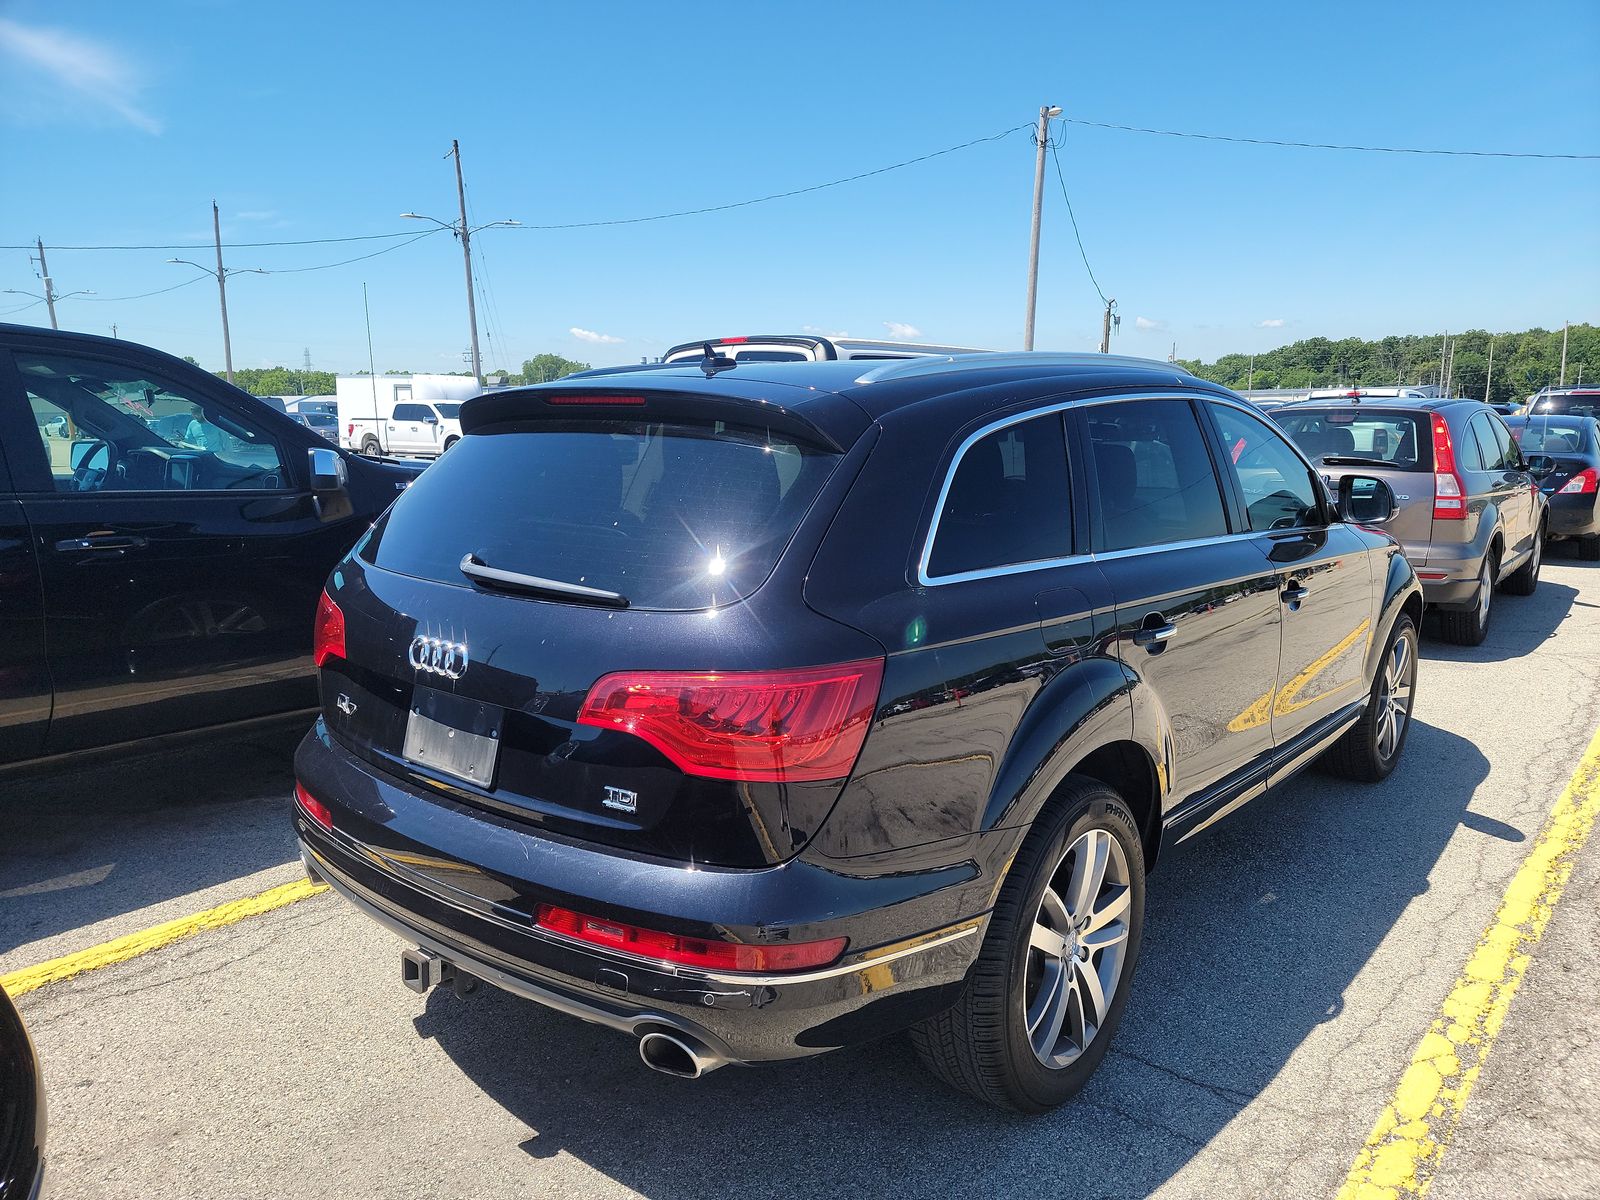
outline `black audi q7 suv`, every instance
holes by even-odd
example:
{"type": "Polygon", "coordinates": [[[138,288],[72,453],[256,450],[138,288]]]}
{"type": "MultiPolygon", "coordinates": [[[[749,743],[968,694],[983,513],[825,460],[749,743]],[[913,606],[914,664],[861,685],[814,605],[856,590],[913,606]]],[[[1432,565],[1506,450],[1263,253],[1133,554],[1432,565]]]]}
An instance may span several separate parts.
{"type": "Polygon", "coordinates": [[[812,1054],[906,1029],[935,1073],[984,1100],[1030,1112],[1063,1102],[1096,1068],[1119,1021],[1140,947],[1147,871],[1173,847],[1318,758],[1353,778],[1381,780],[1402,753],[1411,713],[1422,594],[1397,543],[1377,528],[1396,508],[1383,481],[1350,475],[1337,502],[1283,433],[1235,395],[1163,364],[1114,357],[992,354],[891,363],[705,364],[502,391],[464,404],[462,443],[423,474],[332,574],[317,623],[323,714],[297,753],[296,821],[308,870],[406,940],[402,976],[415,989],[480,980],[636,1037],[648,1065],[675,1075],[812,1054]]]}

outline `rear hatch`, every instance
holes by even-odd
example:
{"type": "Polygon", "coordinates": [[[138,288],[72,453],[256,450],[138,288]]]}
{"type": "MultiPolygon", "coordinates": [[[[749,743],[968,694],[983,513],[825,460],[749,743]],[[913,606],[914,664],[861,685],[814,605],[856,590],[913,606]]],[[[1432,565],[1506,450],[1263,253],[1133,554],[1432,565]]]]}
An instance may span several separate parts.
{"type": "Polygon", "coordinates": [[[1380,478],[1394,490],[1400,510],[1384,529],[1402,543],[1408,559],[1418,566],[1426,562],[1431,540],[1435,494],[1433,447],[1430,416],[1426,411],[1372,407],[1360,404],[1336,406],[1294,406],[1273,411],[1272,416],[1316,467],[1336,496],[1343,476],[1354,475],[1380,478]]]}
{"type": "Polygon", "coordinates": [[[391,775],[571,837],[677,860],[754,867],[789,858],[815,831],[849,774],[876,700],[882,650],[872,641],[803,608],[799,586],[806,563],[780,570],[790,544],[808,560],[807,516],[824,523],[836,502],[829,487],[845,454],[795,421],[744,423],[728,404],[678,395],[600,396],[593,392],[493,400],[487,425],[463,413],[469,435],[429,468],[370,532],[329,582],[342,642],[321,662],[324,717],[336,740],[391,775]]]}

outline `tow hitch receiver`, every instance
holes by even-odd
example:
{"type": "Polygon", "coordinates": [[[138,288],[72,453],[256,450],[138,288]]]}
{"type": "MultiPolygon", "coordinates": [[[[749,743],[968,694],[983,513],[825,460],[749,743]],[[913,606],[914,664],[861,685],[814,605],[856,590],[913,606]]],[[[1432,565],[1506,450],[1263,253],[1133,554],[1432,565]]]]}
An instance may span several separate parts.
{"type": "Polygon", "coordinates": [[[464,997],[477,989],[477,978],[456,968],[454,964],[439,956],[419,948],[410,948],[402,951],[402,983],[411,990],[422,995],[438,984],[449,986],[457,997],[464,997]]]}

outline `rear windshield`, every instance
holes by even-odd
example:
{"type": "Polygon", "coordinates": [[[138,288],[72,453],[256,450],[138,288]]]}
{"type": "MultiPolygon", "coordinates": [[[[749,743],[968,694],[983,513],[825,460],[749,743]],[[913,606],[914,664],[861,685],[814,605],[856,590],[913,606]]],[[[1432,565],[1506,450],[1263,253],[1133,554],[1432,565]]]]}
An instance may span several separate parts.
{"type": "Polygon", "coordinates": [[[1575,419],[1549,419],[1537,416],[1529,420],[1511,418],[1507,423],[1514,438],[1525,453],[1562,454],[1585,454],[1591,452],[1586,421],[1575,419]]]}
{"type": "Polygon", "coordinates": [[[456,586],[474,586],[459,570],[467,553],[494,568],[621,593],[634,608],[695,609],[733,602],[753,592],[769,573],[839,457],[756,431],[715,424],[640,422],[562,422],[528,430],[469,435],[427,469],[402,495],[362,548],[362,557],[383,569],[456,586]]]}
{"type": "Polygon", "coordinates": [[[1584,392],[1580,393],[1560,393],[1536,398],[1529,410],[1533,413],[1566,414],[1600,418],[1600,392],[1584,392]]]}
{"type": "Polygon", "coordinates": [[[1408,471],[1432,471],[1431,442],[1422,436],[1427,428],[1419,414],[1401,411],[1381,411],[1352,406],[1345,408],[1321,408],[1309,411],[1297,408],[1278,409],[1271,415],[1314,464],[1329,459],[1359,459],[1383,468],[1408,471]]]}

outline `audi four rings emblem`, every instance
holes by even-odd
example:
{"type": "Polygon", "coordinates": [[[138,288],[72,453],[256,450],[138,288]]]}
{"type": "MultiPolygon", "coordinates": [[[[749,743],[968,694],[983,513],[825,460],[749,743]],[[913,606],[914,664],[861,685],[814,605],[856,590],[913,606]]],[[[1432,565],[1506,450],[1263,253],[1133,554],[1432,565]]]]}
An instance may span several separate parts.
{"type": "Polygon", "coordinates": [[[408,662],[419,672],[436,675],[453,680],[459,680],[469,664],[468,645],[443,639],[418,635],[411,640],[408,653],[408,662]]]}

